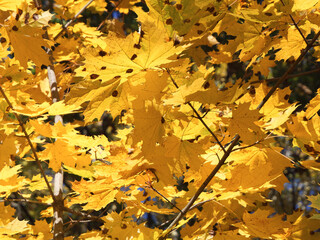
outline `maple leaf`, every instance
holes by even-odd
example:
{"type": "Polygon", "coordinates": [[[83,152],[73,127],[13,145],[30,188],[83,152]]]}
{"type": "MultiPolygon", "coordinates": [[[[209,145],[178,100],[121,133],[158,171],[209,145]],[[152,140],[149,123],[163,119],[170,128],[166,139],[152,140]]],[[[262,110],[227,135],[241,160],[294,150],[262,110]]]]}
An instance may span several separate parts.
{"type": "Polygon", "coordinates": [[[6,28],[7,34],[9,38],[15,53],[15,58],[19,61],[22,66],[26,68],[28,60],[32,60],[35,64],[39,66],[44,65],[49,65],[50,63],[48,55],[42,47],[50,48],[49,41],[44,39],[43,39],[42,35],[46,32],[40,28],[32,27],[28,25],[22,25],[21,22],[14,22],[14,20],[11,20],[9,25],[6,28]]]}
{"type": "Polygon", "coordinates": [[[96,55],[92,54],[92,50],[88,50],[84,53],[85,59],[86,69],[80,68],[76,71],[78,76],[87,76],[89,72],[94,72],[103,82],[107,81],[116,76],[120,76],[124,79],[145,69],[152,68],[157,68],[164,64],[166,64],[176,60],[175,56],[183,51],[187,47],[183,46],[174,46],[173,42],[169,41],[164,28],[162,24],[151,18],[145,12],[145,15],[141,16],[143,23],[141,27],[143,32],[139,33],[135,32],[129,35],[125,38],[120,38],[110,32],[106,41],[107,48],[102,50],[96,51],[96,55]]]}
{"type": "Polygon", "coordinates": [[[259,110],[250,110],[251,103],[245,103],[244,104],[240,104],[237,109],[234,109],[232,113],[232,118],[230,122],[229,128],[229,132],[231,136],[235,136],[233,135],[238,134],[241,136],[241,140],[245,143],[253,143],[260,140],[260,139],[264,138],[264,134],[259,127],[257,123],[262,116],[259,112],[259,110]]]}

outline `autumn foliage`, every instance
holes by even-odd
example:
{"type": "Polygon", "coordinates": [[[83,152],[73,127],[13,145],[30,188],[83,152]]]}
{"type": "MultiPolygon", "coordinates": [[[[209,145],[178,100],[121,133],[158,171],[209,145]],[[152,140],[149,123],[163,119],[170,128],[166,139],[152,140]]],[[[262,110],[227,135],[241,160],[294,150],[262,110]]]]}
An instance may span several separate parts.
{"type": "MultiPolygon", "coordinates": [[[[272,188],[281,191],[286,180],[283,170],[298,165],[282,154],[276,142],[277,137],[286,137],[309,156],[309,160],[298,163],[300,167],[319,171],[320,134],[319,125],[320,95],[316,95],[302,111],[296,111],[299,103],[289,103],[290,87],[280,88],[307,54],[312,54],[318,62],[320,50],[318,43],[320,20],[320,3],[316,0],[149,0],[143,1],[133,0],[107,1],[123,14],[133,11],[137,15],[138,31],[124,32],[123,22],[108,17],[97,27],[75,19],[85,10],[101,15],[106,11],[107,2],[103,0],[89,1],[56,0],[52,11],[43,11],[37,1],[17,0],[13,1],[0,1],[0,53],[1,57],[0,74],[1,93],[0,106],[1,129],[0,134],[0,239],[72,239],[72,228],[78,224],[93,223],[81,233],[78,239],[164,239],[172,237],[172,232],[178,232],[183,239],[319,239],[319,215],[312,213],[308,217],[300,210],[291,215],[274,214],[274,209],[268,205],[267,192],[272,188]],[[104,135],[90,136],[80,134],[80,128],[99,121],[106,112],[118,120],[113,142],[104,135]],[[16,201],[40,207],[39,213],[34,215],[35,220],[17,218],[13,205],[16,201]],[[167,220],[152,228],[141,221],[143,214],[157,213],[167,220]],[[269,82],[270,71],[279,61],[288,62],[287,71],[279,78],[269,82]],[[223,69],[234,63],[241,65],[243,73],[234,72],[228,81],[222,81],[223,69]],[[25,167],[31,164],[36,170],[29,175],[25,167]],[[68,180],[59,179],[63,171],[68,180]],[[110,206],[116,203],[118,207],[113,211],[110,206]]],[[[320,209],[319,197],[310,198],[314,207],[320,209]]]]}

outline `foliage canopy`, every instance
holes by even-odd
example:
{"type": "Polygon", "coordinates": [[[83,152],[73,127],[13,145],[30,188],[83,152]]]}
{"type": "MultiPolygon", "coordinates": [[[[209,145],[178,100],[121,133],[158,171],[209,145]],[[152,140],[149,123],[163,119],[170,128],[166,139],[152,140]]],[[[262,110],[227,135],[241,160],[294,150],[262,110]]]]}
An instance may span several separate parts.
{"type": "MultiPolygon", "coordinates": [[[[319,58],[320,3],[316,0],[176,0],[133,0],[111,1],[121,13],[136,12],[139,31],[124,33],[121,21],[107,18],[98,28],[74,19],[66,28],[63,24],[86,9],[102,16],[108,4],[104,1],[55,1],[53,12],[41,10],[35,0],[0,1],[1,64],[0,135],[0,176],[1,196],[0,239],[49,239],[59,220],[57,210],[69,214],[68,229],[85,220],[95,222],[94,228],[80,234],[79,239],[168,239],[172,230],[179,229],[182,239],[246,239],[254,237],[268,239],[319,239],[319,215],[307,216],[298,211],[291,215],[273,215],[274,209],[267,204],[266,192],[271,188],[281,191],[286,180],[283,172],[285,168],[295,166],[319,171],[318,155],[320,151],[319,110],[320,95],[316,95],[302,111],[295,111],[300,103],[289,103],[290,87],[279,88],[306,55],[310,53],[316,62],[319,58]],[[92,137],[80,134],[79,128],[98,121],[106,111],[118,120],[115,142],[102,135],[92,137]],[[282,154],[275,138],[284,136],[289,138],[311,158],[307,161],[296,163],[282,154]],[[15,210],[7,203],[17,201],[44,206],[34,221],[14,217],[15,210]],[[58,196],[51,188],[54,182],[52,176],[59,171],[70,177],[63,187],[63,200],[58,204],[58,196]],[[272,68],[280,61],[289,63],[288,71],[270,87],[269,80],[272,68]],[[150,212],[163,215],[168,219],[151,229],[143,221],[144,214],[150,212]],[[242,68],[229,76],[224,76],[232,64],[239,64],[242,68]],[[35,162],[40,170],[29,175],[24,169],[35,162]],[[115,212],[111,208],[115,202],[119,205],[115,212]],[[61,115],[64,121],[53,120],[61,115]]],[[[318,196],[310,198],[314,207],[320,209],[318,196]]],[[[53,239],[62,239],[61,232],[53,239]]]]}

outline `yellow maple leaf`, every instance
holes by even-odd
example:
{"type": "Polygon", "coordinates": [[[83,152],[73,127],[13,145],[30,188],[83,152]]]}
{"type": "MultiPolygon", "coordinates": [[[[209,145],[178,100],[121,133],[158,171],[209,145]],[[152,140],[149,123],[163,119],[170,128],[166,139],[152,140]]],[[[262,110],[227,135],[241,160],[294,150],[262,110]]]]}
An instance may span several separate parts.
{"type": "Polygon", "coordinates": [[[120,38],[116,34],[109,33],[108,37],[106,40],[107,48],[103,49],[103,51],[99,50],[93,53],[92,49],[84,51],[86,69],[80,68],[77,71],[77,75],[87,77],[89,72],[94,72],[103,82],[112,79],[113,77],[120,76],[125,79],[130,76],[135,74],[145,69],[152,68],[157,68],[164,64],[172,62],[176,60],[175,54],[176,55],[182,52],[185,48],[185,46],[174,46],[173,42],[169,40],[164,27],[162,23],[151,18],[146,12],[145,15],[141,16],[142,24],[142,32],[140,34],[136,32],[129,35],[125,38],[120,38]]]}
{"type": "Polygon", "coordinates": [[[293,26],[292,26],[288,28],[288,30],[287,35],[283,36],[279,42],[279,43],[272,46],[276,49],[280,49],[276,54],[276,60],[280,61],[281,60],[286,60],[292,57],[296,59],[300,56],[301,52],[306,46],[306,44],[304,40],[297,29],[293,26]]]}
{"type": "Polygon", "coordinates": [[[259,113],[259,110],[250,110],[251,103],[245,103],[243,104],[238,105],[238,108],[234,109],[232,113],[232,118],[228,129],[231,136],[234,136],[235,134],[239,134],[241,138],[242,141],[247,144],[253,143],[264,138],[264,134],[261,130],[257,123],[262,116],[263,115],[259,113]]]}
{"type": "Polygon", "coordinates": [[[32,27],[28,25],[22,25],[21,22],[17,22],[13,19],[11,19],[10,24],[6,27],[7,33],[11,43],[14,50],[15,57],[20,63],[23,67],[27,68],[27,64],[28,60],[32,60],[37,66],[46,65],[50,65],[49,56],[42,47],[50,48],[49,41],[44,39],[42,36],[44,35],[45,31],[40,28],[32,27]]]}

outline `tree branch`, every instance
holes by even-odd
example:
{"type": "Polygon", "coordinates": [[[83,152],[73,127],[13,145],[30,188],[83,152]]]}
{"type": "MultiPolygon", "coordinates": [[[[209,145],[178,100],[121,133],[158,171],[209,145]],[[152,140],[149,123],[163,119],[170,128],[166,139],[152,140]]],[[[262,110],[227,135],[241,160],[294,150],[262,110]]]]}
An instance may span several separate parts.
{"type": "MultiPolygon", "coordinates": [[[[285,80],[292,78],[299,77],[315,73],[320,71],[320,68],[316,68],[318,69],[315,69],[308,71],[300,73],[288,75],[285,80]]],[[[264,81],[268,81],[269,82],[273,81],[277,81],[282,77],[276,77],[278,78],[273,78],[255,81],[250,82],[250,84],[260,83],[264,81]]]]}
{"type": "Polygon", "coordinates": [[[285,73],[277,82],[264,98],[261,102],[257,108],[257,109],[261,109],[268,100],[272,95],[275,91],[280,85],[282,83],[287,79],[289,75],[295,68],[300,62],[313,45],[315,41],[319,38],[320,34],[320,30],[314,37],[310,43],[309,41],[309,43],[305,49],[303,50],[298,58],[285,73]]]}
{"type": "Polygon", "coordinates": [[[238,136],[237,134],[234,139],[230,145],[228,149],[221,159],[218,164],[212,171],[199,188],[195,194],[190,200],[188,203],[176,217],[173,221],[169,226],[168,229],[170,233],[170,229],[174,227],[180,220],[190,209],[199,196],[203,191],[212,179],[220,169],[222,167],[226,160],[229,156],[233,148],[237,143],[240,138],[239,134],[238,136]]]}
{"type": "Polygon", "coordinates": [[[43,169],[41,165],[41,163],[37,155],[36,149],[35,149],[27,132],[22,121],[19,116],[15,111],[10,101],[6,95],[2,87],[0,85],[0,91],[2,95],[9,106],[10,109],[12,109],[13,113],[18,121],[21,128],[27,140],[33,154],[36,162],[45,181],[51,196],[52,196],[53,200],[55,200],[55,197],[51,187],[43,169]]]}
{"type": "Polygon", "coordinates": [[[78,17],[94,0],[90,0],[73,18],[74,19],[69,20],[66,25],[64,25],[62,30],[55,36],[53,40],[56,41],[66,30],[78,17]]]}
{"type": "MultiPolygon", "coordinates": [[[[226,152],[226,150],[225,149],[217,137],[208,126],[204,121],[200,115],[199,115],[198,111],[194,108],[190,102],[185,103],[191,108],[196,115],[197,117],[209,132],[214,138],[219,145],[223,151],[225,154],[226,152]]],[[[167,69],[166,70],[169,75],[171,80],[176,88],[178,89],[179,87],[175,81],[170,73],[170,71],[171,70],[167,69]]]]}

